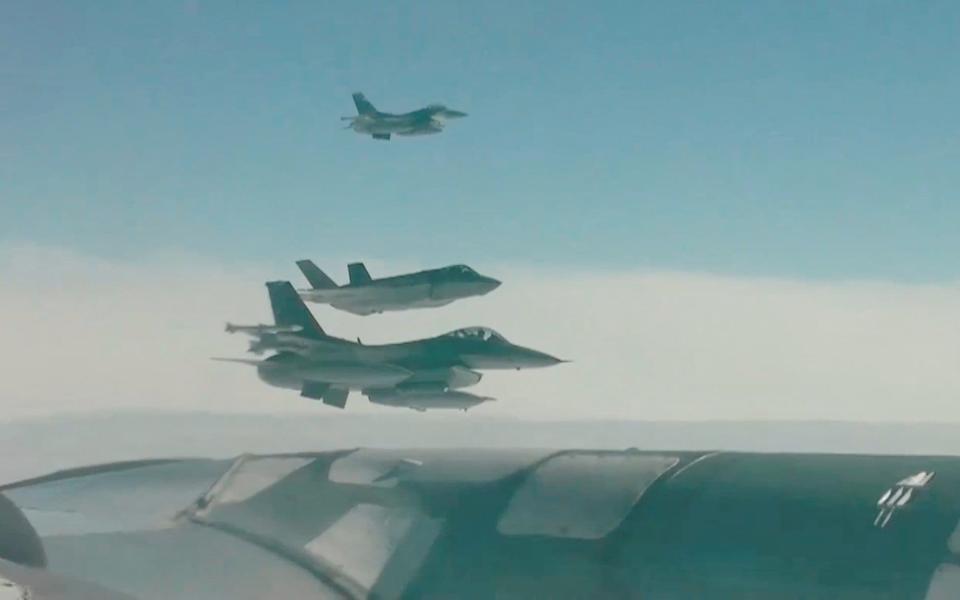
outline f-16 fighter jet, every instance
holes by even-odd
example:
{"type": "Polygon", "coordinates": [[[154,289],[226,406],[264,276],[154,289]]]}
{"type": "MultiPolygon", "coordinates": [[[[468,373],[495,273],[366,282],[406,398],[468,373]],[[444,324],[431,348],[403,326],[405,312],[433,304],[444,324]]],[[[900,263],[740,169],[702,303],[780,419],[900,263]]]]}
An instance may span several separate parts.
{"type": "Polygon", "coordinates": [[[363,94],[358,92],[352,95],[358,114],[354,117],[342,117],[342,119],[350,122],[348,127],[361,134],[370,135],[377,140],[390,140],[391,135],[411,136],[441,133],[447,120],[465,117],[466,113],[450,109],[440,104],[432,104],[424,108],[401,114],[395,114],[380,112],[369,102],[363,94]]]}
{"type": "Polygon", "coordinates": [[[266,283],[276,324],[243,326],[228,324],[226,330],[244,332],[254,337],[249,350],[256,353],[275,352],[265,359],[218,359],[255,365],[260,379],[273,386],[299,390],[302,395],[343,409],[351,390],[361,390],[371,402],[420,410],[435,408],[455,408],[464,410],[491,399],[458,390],[476,384],[481,378],[480,369],[520,369],[552,366],[563,361],[548,354],[513,344],[491,329],[480,327],[464,328],[432,338],[384,345],[368,345],[327,335],[317,322],[291,284],[285,280],[266,283]]]}
{"type": "Polygon", "coordinates": [[[362,262],[348,264],[349,283],[340,287],[310,260],[301,260],[296,263],[312,287],[297,291],[305,301],[328,304],[335,308],[358,315],[362,315],[419,308],[444,306],[459,299],[486,294],[500,286],[501,281],[481,275],[466,265],[456,265],[413,273],[376,279],[372,278],[362,262]]]}

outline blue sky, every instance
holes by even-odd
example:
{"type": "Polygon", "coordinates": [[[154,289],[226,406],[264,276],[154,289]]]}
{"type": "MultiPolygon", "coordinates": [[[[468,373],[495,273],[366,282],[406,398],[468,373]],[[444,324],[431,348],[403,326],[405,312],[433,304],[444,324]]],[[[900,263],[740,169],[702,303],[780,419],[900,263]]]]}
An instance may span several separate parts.
{"type": "Polygon", "coordinates": [[[465,261],[616,270],[638,267],[816,279],[956,280],[960,274],[960,69],[960,5],[954,2],[487,2],[466,4],[453,2],[37,2],[8,0],[0,6],[0,241],[29,242],[130,261],[172,250],[237,262],[315,257],[400,258],[425,264],[465,261]],[[441,135],[379,143],[340,129],[339,116],[354,113],[349,93],[362,89],[380,109],[401,111],[439,100],[471,114],[441,135]]]}

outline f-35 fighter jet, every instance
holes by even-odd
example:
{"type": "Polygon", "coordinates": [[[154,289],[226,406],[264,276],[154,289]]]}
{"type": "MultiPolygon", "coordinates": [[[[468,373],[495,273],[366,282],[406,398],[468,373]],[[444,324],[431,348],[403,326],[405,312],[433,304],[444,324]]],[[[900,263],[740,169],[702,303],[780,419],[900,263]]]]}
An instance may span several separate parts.
{"type": "Polygon", "coordinates": [[[265,359],[219,359],[255,365],[260,379],[273,386],[299,390],[302,395],[343,409],[351,390],[361,390],[371,402],[392,406],[403,406],[419,410],[434,408],[455,408],[464,410],[491,399],[459,391],[478,382],[482,376],[478,369],[520,369],[552,366],[563,361],[548,354],[513,344],[491,329],[480,327],[465,328],[431,338],[401,343],[370,345],[330,336],[319,325],[291,284],[285,280],[266,283],[276,324],[241,326],[227,324],[227,331],[239,331],[254,336],[249,350],[256,353],[275,352],[265,359]]]}
{"type": "Polygon", "coordinates": [[[466,113],[449,109],[441,104],[432,104],[424,108],[401,114],[395,114],[380,112],[369,102],[363,94],[358,92],[352,95],[358,114],[354,117],[342,117],[342,119],[350,122],[347,127],[361,134],[370,135],[377,140],[390,140],[391,135],[411,136],[441,133],[447,120],[465,117],[466,113]]]}
{"type": "Polygon", "coordinates": [[[296,263],[312,287],[297,291],[305,301],[328,304],[335,308],[358,315],[366,315],[391,311],[443,306],[459,299],[483,295],[499,287],[501,281],[481,275],[466,265],[456,265],[413,273],[377,279],[372,278],[362,262],[348,264],[349,283],[340,287],[310,260],[301,260],[296,263]]]}

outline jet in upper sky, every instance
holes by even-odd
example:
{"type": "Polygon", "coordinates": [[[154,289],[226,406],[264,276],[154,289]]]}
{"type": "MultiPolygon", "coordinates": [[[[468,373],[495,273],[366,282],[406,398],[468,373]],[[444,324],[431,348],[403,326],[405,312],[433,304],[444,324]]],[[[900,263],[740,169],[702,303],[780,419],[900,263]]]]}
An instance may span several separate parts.
{"type": "Polygon", "coordinates": [[[351,390],[360,390],[374,403],[424,410],[434,408],[455,408],[464,410],[491,399],[458,390],[478,383],[482,376],[480,369],[520,369],[552,366],[565,361],[545,353],[511,343],[493,330],[483,327],[469,327],[431,338],[392,344],[370,345],[330,336],[321,328],[289,281],[276,281],[266,283],[276,324],[241,326],[227,324],[227,332],[239,331],[254,336],[249,350],[254,353],[275,352],[265,359],[219,359],[255,365],[261,379],[273,386],[299,390],[302,395],[343,409],[351,390]]]}
{"type": "Polygon", "coordinates": [[[352,95],[358,114],[354,117],[342,117],[343,120],[351,121],[348,127],[361,134],[370,135],[375,139],[390,140],[391,135],[411,136],[441,133],[447,120],[465,117],[466,113],[450,109],[440,104],[433,104],[417,110],[401,114],[395,114],[380,112],[369,102],[363,94],[358,92],[352,95]]]}
{"type": "Polygon", "coordinates": [[[481,275],[466,265],[456,265],[413,273],[376,279],[372,278],[362,262],[348,264],[349,283],[340,287],[310,260],[301,260],[296,263],[312,288],[297,290],[301,297],[307,301],[331,305],[335,308],[358,315],[362,315],[419,308],[443,306],[459,299],[486,294],[500,286],[501,281],[481,275]]]}

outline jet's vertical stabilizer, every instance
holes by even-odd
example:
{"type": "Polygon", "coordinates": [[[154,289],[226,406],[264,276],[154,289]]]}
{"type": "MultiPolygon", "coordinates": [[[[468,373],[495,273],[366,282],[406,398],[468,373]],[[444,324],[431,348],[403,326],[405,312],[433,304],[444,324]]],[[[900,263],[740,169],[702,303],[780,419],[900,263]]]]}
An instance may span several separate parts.
{"type": "Polygon", "coordinates": [[[298,326],[302,328],[300,335],[311,337],[327,337],[324,332],[289,281],[275,281],[266,283],[276,324],[282,326],[298,326]]]}
{"type": "Polygon", "coordinates": [[[339,286],[310,260],[300,260],[295,262],[313,289],[335,289],[339,286]]]}
{"type": "Polygon", "coordinates": [[[353,99],[359,115],[374,115],[378,112],[374,106],[367,99],[363,93],[358,92],[353,94],[353,99]]]}
{"type": "Polygon", "coordinates": [[[371,282],[371,277],[365,266],[362,262],[348,264],[348,269],[349,279],[351,284],[365,284],[371,282]]]}

